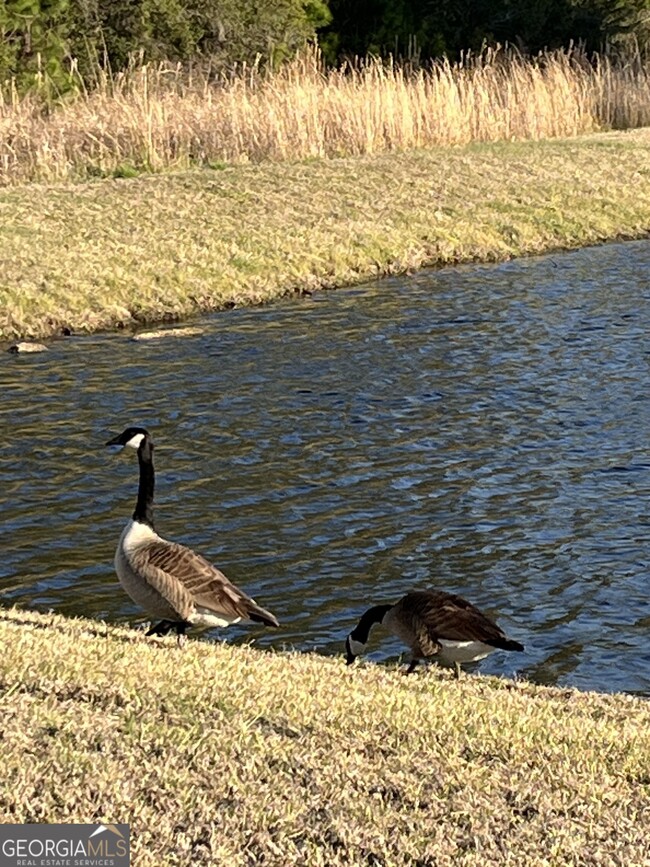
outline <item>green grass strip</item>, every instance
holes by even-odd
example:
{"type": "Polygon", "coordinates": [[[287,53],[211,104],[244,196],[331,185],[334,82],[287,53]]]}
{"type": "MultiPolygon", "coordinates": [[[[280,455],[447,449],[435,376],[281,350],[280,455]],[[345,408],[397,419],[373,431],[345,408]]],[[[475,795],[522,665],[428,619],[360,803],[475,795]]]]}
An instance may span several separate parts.
{"type": "Polygon", "coordinates": [[[403,273],[429,265],[469,261],[493,261],[620,238],[639,238],[650,230],[650,130],[607,133],[566,140],[481,145],[308,162],[239,166],[62,185],[32,185],[0,189],[0,338],[47,337],[65,325],[79,332],[174,319],[229,306],[264,303],[295,292],[350,285],[381,275],[403,273]]]}

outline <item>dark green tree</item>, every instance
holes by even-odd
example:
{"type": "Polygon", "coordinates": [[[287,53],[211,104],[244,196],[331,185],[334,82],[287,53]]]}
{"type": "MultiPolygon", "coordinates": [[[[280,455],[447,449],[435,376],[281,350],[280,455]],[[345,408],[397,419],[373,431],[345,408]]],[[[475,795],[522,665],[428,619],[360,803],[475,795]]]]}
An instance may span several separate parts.
{"type": "Polygon", "coordinates": [[[68,0],[5,0],[0,7],[0,82],[14,77],[22,88],[35,84],[64,88],[70,80],[64,64],[67,51],[67,22],[68,0]]]}
{"type": "Polygon", "coordinates": [[[88,72],[98,60],[116,70],[123,68],[132,56],[142,56],[145,61],[209,59],[213,63],[227,65],[236,62],[254,62],[258,56],[264,62],[280,60],[313,39],[318,28],[328,23],[330,18],[326,0],[275,0],[271,3],[260,0],[110,0],[70,0],[73,39],[72,52],[79,58],[84,71],[88,72]]]}
{"type": "Polygon", "coordinates": [[[408,57],[417,53],[422,60],[445,54],[453,59],[462,51],[481,49],[482,45],[509,44],[528,52],[580,43],[590,52],[634,38],[643,46],[650,45],[650,0],[329,0],[333,21],[322,31],[321,40],[329,60],[370,53],[408,57]]]}
{"type": "Polygon", "coordinates": [[[592,34],[592,43],[597,41],[601,44],[628,46],[633,43],[647,51],[650,46],[650,0],[572,0],[577,27],[592,34]]]}

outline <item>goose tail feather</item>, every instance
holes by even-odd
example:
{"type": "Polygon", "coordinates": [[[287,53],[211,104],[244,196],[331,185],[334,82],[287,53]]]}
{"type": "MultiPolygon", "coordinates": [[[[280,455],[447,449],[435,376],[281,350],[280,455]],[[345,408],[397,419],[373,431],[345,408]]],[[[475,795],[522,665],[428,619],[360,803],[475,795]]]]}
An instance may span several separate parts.
{"type": "Polygon", "coordinates": [[[275,627],[279,627],[279,622],[272,613],[262,608],[255,603],[252,603],[248,613],[248,617],[251,621],[265,624],[266,625],[275,627]]]}
{"type": "Polygon", "coordinates": [[[516,641],[505,638],[497,641],[490,642],[492,645],[500,649],[510,651],[524,651],[524,646],[520,643],[516,641]]]}

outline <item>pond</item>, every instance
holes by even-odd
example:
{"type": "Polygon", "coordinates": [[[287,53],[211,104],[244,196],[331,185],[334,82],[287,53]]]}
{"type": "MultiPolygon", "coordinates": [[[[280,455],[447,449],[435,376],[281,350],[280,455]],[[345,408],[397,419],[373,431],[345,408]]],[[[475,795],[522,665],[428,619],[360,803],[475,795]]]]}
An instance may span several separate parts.
{"type": "MultiPolygon", "coordinates": [[[[650,381],[650,242],[632,242],[494,265],[447,268],[262,308],[227,311],[201,320],[202,334],[138,342],[124,334],[72,338],[53,343],[48,353],[0,359],[2,400],[0,604],[135,623],[145,618],[118,585],[112,563],[116,541],[134,506],[138,466],[134,452],[113,454],[102,444],[129,424],[146,425],[156,440],[157,527],[162,536],[190,544],[281,620],[280,630],[236,626],[204,637],[339,655],[346,635],[368,605],[394,601],[411,588],[431,587],[460,593],[497,618],[509,636],[526,644],[525,654],[493,653],[477,670],[582,688],[650,694],[650,594],[648,588],[650,381]]],[[[368,658],[395,661],[403,648],[377,627],[368,658]]]]}

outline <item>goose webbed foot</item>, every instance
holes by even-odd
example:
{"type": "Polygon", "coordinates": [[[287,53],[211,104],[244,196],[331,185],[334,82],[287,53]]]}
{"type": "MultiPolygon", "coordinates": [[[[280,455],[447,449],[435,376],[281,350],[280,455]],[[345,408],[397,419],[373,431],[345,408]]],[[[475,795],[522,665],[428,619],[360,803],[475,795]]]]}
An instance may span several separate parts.
{"type": "Polygon", "coordinates": [[[185,633],[186,630],[190,624],[186,622],[182,622],[174,624],[176,630],[177,636],[177,644],[180,649],[184,647],[187,640],[187,637],[185,633]]]}
{"type": "Polygon", "coordinates": [[[146,636],[166,636],[175,624],[171,621],[163,620],[156,624],[155,624],[146,632],[146,636]]]}
{"type": "Polygon", "coordinates": [[[185,621],[176,621],[163,620],[152,626],[146,633],[147,636],[165,636],[173,629],[177,635],[177,642],[179,649],[184,647],[186,640],[185,630],[192,624],[185,621]]]}

